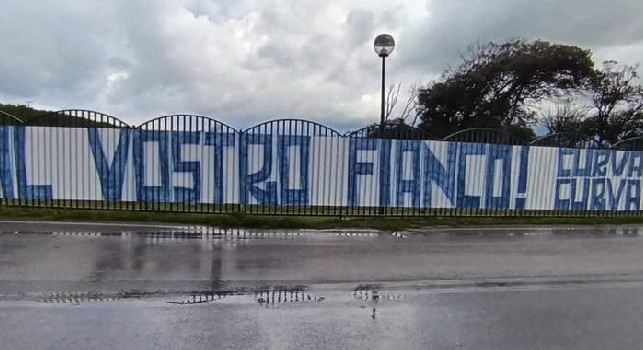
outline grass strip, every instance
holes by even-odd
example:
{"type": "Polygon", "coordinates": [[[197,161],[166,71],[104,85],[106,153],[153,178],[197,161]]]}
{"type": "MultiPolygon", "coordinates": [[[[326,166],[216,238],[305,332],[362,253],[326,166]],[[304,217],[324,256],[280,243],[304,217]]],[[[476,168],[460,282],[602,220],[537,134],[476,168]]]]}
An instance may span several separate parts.
{"type": "Polygon", "coordinates": [[[448,216],[438,217],[434,216],[418,217],[345,217],[291,216],[258,215],[246,214],[216,214],[107,210],[55,209],[12,207],[0,207],[0,220],[21,219],[57,221],[135,222],[166,223],[193,225],[203,225],[226,228],[298,229],[330,229],[353,228],[389,230],[398,230],[418,228],[441,227],[508,226],[527,225],[597,225],[620,224],[643,224],[643,217],[635,215],[608,216],[559,217],[537,216],[487,217],[479,216],[448,216]]]}

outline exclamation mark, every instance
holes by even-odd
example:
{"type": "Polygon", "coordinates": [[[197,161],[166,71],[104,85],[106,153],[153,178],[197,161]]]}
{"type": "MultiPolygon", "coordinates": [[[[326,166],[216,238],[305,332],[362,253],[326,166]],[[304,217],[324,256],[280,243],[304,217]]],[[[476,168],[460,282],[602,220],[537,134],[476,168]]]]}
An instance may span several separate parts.
{"type": "Polygon", "coordinates": [[[515,210],[524,210],[526,205],[528,166],[529,152],[530,148],[527,146],[522,146],[521,149],[518,184],[515,206],[515,210]]]}

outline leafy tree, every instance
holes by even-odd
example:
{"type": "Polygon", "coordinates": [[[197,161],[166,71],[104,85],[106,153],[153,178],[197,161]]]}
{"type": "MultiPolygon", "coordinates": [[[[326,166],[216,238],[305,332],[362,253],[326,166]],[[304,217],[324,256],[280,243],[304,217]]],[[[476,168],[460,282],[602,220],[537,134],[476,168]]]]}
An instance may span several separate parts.
{"type": "Polygon", "coordinates": [[[570,89],[576,89],[584,85],[594,71],[590,51],[573,46],[552,44],[544,41],[527,42],[518,39],[502,43],[491,42],[471,49],[468,55],[463,57],[463,61],[457,68],[448,70],[443,75],[441,79],[420,90],[419,99],[420,127],[434,135],[443,137],[457,131],[469,128],[483,128],[524,129],[535,120],[535,113],[528,107],[528,103],[555,96],[560,96],[570,89]]]}
{"type": "Polygon", "coordinates": [[[596,71],[590,83],[589,92],[595,112],[593,116],[583,121],[583,129],[595,135],[600,145],[611,145],[621,140],[640,135],[643,128],[643,87],[634,83],[638,79],[637,66],[624,65],[619,67],[617,61],[607,61],[603,63],[603,69],[596,71]]]}

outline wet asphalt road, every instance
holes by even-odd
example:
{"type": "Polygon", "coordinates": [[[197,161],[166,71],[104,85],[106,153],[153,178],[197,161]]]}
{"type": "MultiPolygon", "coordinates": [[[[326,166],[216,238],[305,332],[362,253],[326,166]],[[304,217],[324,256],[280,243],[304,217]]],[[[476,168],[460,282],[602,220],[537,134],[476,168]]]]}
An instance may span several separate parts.
{"type": "Polygon", "coordinates": [[[641,349],[643,342],[643,227],[465,229],[399,233],[366,231],[227,231],[196,227],[176,227],[129,224],[118,225],[0,222],[0,347],[10,349],[130,348],[135,349],[160,348],[318,348],[555,349],[641,349]]]}

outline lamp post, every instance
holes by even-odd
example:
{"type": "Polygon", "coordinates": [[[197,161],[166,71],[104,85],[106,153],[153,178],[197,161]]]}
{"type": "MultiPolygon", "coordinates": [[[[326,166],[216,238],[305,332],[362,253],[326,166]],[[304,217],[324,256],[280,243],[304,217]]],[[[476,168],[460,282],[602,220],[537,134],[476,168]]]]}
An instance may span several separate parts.
{"type": "Polygon", "coordinates": [[[385,103],[386,105],[385,96],[385,60],[393,51],[395,47],[395,40],[391,35],[387,34],[380,34],[375,38],[374,43],[374,49],[377,55],[382,58],[382,74],[381,97],[381,112],[380,129],[383,128],[385,121],[385,103]]]}

